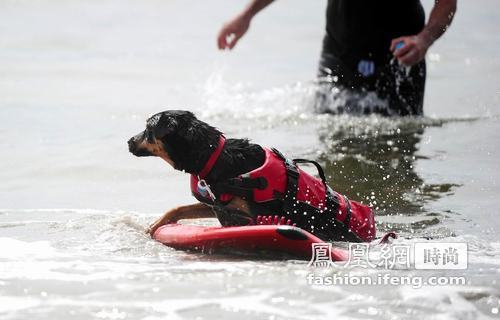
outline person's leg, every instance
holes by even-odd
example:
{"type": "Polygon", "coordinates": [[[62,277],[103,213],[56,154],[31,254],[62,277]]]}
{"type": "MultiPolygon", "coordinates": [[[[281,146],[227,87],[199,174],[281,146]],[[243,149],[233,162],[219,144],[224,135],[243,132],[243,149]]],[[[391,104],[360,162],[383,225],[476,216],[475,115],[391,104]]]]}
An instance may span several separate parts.
{"type": "Polygon", "coordinates": [[[318,74],[318,86],[315,97],[314,104],[315,111],[321,113],[330,113],[339,114],[343,113],[358,114],[367,114],[374,113],[387,114],[387,102],[379,98],[375,91],[375,86],[378,75],[377,66],[373,68],[374,74],[362,75],[340,59],[332,52],[328,37],[325,37],[319,63],[318,74]]]}
{"type": "Polygon", "coordinates": [[[319,80],[331,81],[335,84],[350,87],[355,85],[355,74],[338,58],[333,54],[327,51],[323,48],[320,58],[317,76],[319,80]],[[331,77],[333,79],[327,79],[331,77]]]}
{"type": "Polygon", "coordinates": [[[319,113],[335,113],[333,114],[343,113],[345,105],[339,102],[338,95],[352,85],[353,74],[349,70],[333,52],[330,41],[327,35],[324,36],[317,74],[317,86],[314,101],[314,110],[319,113]]]}
{"type": "Polygon", "coordinates": [[[334,55],[324,50],[323,49],[320,59],[317,77],[318,86],[315,97],[314,107],[316,112],[323,113],[331,113],[335,114],[350,113],[362,113],[357,102],[363,94],[363,89],[358,79],[356,74],[351,71],[343,62],[334,55]]]}
{"type": "Polygon", "coordinates": [[[405,116],[408,115],[423,115],[423,106],[426,75],[426,63],[423,61],[411,67],[400,66],[396,61],[392,60],[386,67],[382,68],[375,85],[377,94],[383,99],[388,100],[389,114],[405,116]]]}

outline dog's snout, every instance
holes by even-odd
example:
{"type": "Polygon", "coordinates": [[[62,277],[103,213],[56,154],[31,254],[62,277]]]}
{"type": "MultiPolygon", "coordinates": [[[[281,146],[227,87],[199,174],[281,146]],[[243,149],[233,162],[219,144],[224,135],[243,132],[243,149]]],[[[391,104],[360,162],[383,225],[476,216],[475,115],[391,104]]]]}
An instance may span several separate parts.
{"type": "Polygon", "coordinates": [[[141,133],[129,139],[127,143],[128,143],[129,152],[136,156],[140,157],[147,156],[153,156],[153,155],[148,149],[147,143],[145,143],[144,138],[144,133],[141,133]]]}
{"type": "Polygon", "coordinates": [[[135,144],[134,138],[132,138],[128,140],[128,145],[129,151],[133,153],[136,149],[137,148],[136,143],[135,144]]]}

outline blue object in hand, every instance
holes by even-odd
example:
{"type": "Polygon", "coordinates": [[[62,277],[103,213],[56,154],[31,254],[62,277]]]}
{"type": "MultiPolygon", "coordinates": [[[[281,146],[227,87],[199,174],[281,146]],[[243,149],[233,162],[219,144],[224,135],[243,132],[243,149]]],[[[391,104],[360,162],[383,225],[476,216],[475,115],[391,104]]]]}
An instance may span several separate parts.
{"type": "Polygon", "coordinates": [[[402,41],[398,42],[395,46],[395,50],[398,50],[404,47],[405,45],[404,41],[402,41]]]}
{"type": "Polygon", "coordinates": [[[375,72],[375,64],[373,61],[369,60],[360,60],[358,64],[358,72],[364,76],[364,77],[368,77],[374,74],[375,72]]]}

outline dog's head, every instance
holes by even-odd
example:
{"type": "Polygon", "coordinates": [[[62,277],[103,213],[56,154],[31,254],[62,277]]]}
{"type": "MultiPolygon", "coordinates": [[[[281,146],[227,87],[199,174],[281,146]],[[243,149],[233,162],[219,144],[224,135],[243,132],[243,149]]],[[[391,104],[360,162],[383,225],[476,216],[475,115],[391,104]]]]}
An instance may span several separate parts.
{"type": "Polygon", "coordinates": [[[136,156],[140,157],[147,156],[156,156],[161,158],[171,164],[175,169],[184,170],[190,173],[196,173],[203,167],[206,160],[217,146],[221,132],[196,118],[192,112],[180,110],[169,110],[152,115],[146,122],[146,129],[128,140],[129,151],[136,156]]]}

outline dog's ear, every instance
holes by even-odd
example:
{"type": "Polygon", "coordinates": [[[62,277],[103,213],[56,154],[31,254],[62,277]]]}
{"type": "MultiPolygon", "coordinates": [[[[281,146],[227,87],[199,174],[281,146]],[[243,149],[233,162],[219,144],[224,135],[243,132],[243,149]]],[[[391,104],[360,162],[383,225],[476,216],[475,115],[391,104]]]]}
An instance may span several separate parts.
{"type": "Polygon", "coordinates": [[[152,131],[155,138],[160,139],[176,131],[178,126],[178,121],[174,117],[170,117],[159,114],[161,115],[156,115],[149,119],[152,121],[148,121],[148,126],[152,131]]]}
{"type": "Polygon", "coordinates": [[[146,125],[147,129],[151,131],[156,139],[160,139],[171,133],[175,131],[178,125],[176,118],[170,115],[166,112],[162,112],[154,115],[149,118],[146,125]]]}
{"type": "Polygon", "coordinates": [[[192,112],[183,110],[169,110],[154,115],[148,119],[147,124],[147,128],[153,132],[155,138],[160,139],[174,132],[179,131],[186,123],[190,123],[196,118],[192,112]]]}

